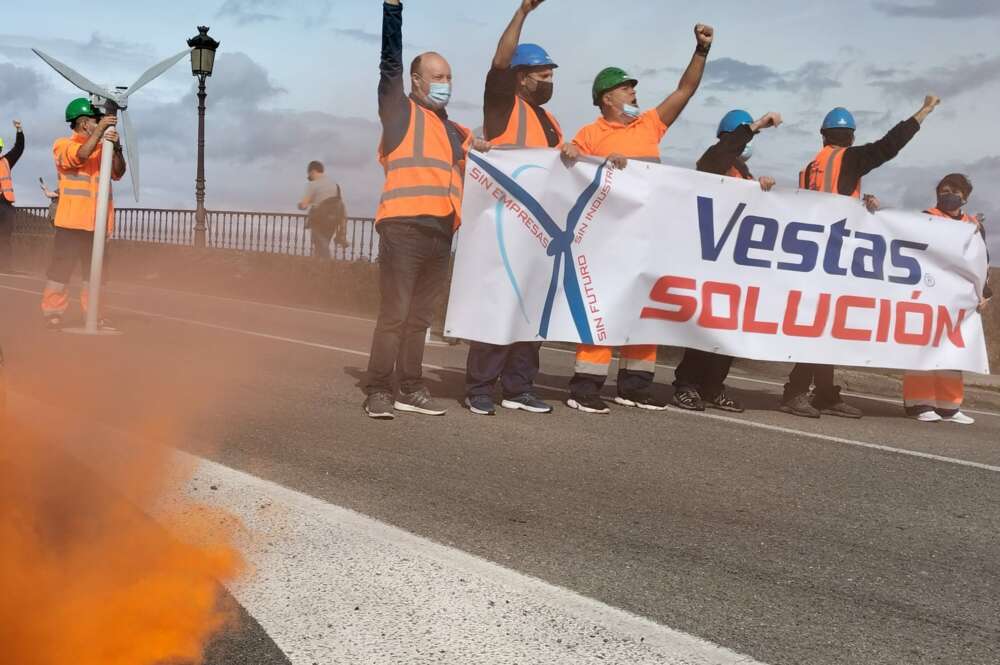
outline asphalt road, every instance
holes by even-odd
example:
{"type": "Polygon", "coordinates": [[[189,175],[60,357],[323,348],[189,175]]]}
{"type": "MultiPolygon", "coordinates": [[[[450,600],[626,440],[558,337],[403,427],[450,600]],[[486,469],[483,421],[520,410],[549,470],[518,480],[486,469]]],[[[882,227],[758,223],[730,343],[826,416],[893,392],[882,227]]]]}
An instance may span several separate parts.
{"type": "MultiPolygon", "coordinates": [[[[15,393],[94,423],[129,431],[154,418],[173,423],[183,447],[220,464],[363,515],[765,662],[775,664],[1000,663],[1000,413],[980,412],[976,426],[928,425],[904,419],[898,403],[859,399],[868,416],[860,421],[797,419],[774,410],[780,387],[764,381],[734,381],[732,385],[751,409],[741,416],[635,412],[618,408],[609,416],[586,416],[559,406],[550,417],[504,412],[493,418],[475,417],[460,409],[465,347],[431,346],[425,356],[433,392],[455,402],[446,418],[402,417],[387,423],[363,417],[358,382],[364,373],[372,323],[362,319],[126,286],[111,289],[109,314],[126,335],[98,340],[44,331],[37,313],[37,281],[0,276],[1,339],[15,393]]],[[[571,370],[572,355],[552,349],[543,353],[542,397],[558,402],[571,370]]],[[[672,371],[662,368],[656,380],[667,394],[672,371]]]]}

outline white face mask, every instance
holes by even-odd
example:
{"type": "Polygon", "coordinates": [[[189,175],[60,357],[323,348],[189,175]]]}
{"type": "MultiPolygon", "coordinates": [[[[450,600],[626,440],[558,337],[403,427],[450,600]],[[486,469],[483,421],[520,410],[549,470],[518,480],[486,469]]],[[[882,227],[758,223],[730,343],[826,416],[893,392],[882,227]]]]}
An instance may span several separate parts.
{"type": "Polygon", "coordinates": [[[641,113],[641,109],[637,106],[629,104],[625,104],[622,109],[622,113],[629,119],[634,119],[638,117],[641,113]]]}
{"type": "Polygon", "coordinates": [[[452,87],[450,83],[436,82],[429,82],[426,97],[429,103],[436,108],[441,109],[445,108],[448,104],[450,100],[452,92],[452,87]]]}
{"type": "Polygon", "coordinates": [[[749,161],[753,154],[753,149],[752,142],[748,142],[739,158],[745,162],[749,161]]]}

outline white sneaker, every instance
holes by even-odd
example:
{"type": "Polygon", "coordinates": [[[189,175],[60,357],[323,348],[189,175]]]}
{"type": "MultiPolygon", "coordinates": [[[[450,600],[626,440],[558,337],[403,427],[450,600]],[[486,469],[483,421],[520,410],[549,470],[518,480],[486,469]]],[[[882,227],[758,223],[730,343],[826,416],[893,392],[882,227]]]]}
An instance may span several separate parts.
{"type": "Polygon", "coordinates": [[[939,414],[934,411],[925,411],[911,417],[921,422],[933,423],[942,421],[944,419],[939,414]]]}
{"type": "Polygon", "coordinates": [[[949,417],[942,418],[943,422],[948,422],[965,425],[970,425],[975,423],[975,419],[966,415],[960,411],[949,417]]]}

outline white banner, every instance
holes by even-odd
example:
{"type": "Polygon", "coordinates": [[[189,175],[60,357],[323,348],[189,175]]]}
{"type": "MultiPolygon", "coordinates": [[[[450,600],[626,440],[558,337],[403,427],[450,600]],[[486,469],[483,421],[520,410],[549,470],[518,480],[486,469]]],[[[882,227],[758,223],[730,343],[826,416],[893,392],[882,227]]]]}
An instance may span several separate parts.
{"type": "Polygon", "coordinates": [[[581,342],[604,345],[655,344],[689,347],[746,358],[908,369],[956,369],[989,372],[982,322],[976,310],[987,272],[986,247],[973,225],[911,212],[891,211],[869,214],[856,199],[796,189],[761,192],[758,183],[632,160],[624,171],[584,161],[569,169],[555,150],[507,150],[471,154],[467,169],[463,215],[446,325],[446,335],[498,344],[535,340],[581,342]]]}

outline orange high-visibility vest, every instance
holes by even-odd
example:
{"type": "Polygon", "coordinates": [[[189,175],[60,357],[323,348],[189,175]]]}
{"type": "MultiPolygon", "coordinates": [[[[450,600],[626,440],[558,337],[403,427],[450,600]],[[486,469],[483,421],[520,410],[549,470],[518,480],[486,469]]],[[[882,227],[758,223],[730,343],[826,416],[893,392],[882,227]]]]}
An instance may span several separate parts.
{"type": "MultiPolygon", "coordinates": [[[[387,175],[376,215],[376,224],[386,218],[427,216],[440,217],[454,216],[454,229],[458,228],[461,222],[461,208],[466,157],[456,163],[447,130],[441,118],[434,112],[409,100],[411,109],[409,126],[403,141],[388,155],[383,154],[383,145],[379,147],[378,157],[387,175]]],[[[467,154],[472,142],[471,130],[455,123],[464,135],[463,152],[467,154]]]]}
{"type": "Polygon", "coordinates": [[[964,213],[960,218],[956,218],[936,208],[923,211],[928,214],[958,221],[977,224],[978,226],[978,221],[974,218],[964,213]]]}
{"type": "MultiPolygon", "coordinates": [[[[800,188],[831,193],[839,194],[838,184],[840,177],[843,159],[846,148],[838,146],[828,145],[823,148],[809,165],[800,174],[800,188]]],[[[861,183],[859,179],[851,196],[861,199],[861,183]]]]}
{"type": "MultiPolygon", "coordinates": [[[[77,230],[94,231],[103,143],[99,143],[95,150],[88,159],[81,161],[78,156],[79,149],[87,139],[77,134],[70,137],[57,139],[53,146],[53,153],[58,176],[58,187],[59,199],[54,224],[58,227],[77,230]]],[[[109,196],[108,215],[108,233],[112,232],[114,216],[113,196],[109,196]]]]}
{"type": "Polygon", "coordinates": [[[8,162],[6,158],[0,158],[0,198],[7,200],[10,203],[15,203],[15,194],[11,174],[11,170],[8,162]]]}
{"type": "MultiPolygon", "coordinates": [[[[491,141],[496,146],[510,146],[522,148],[550,148],[545,130],[534,109],[524,100],[519,96],[515,96],[515,105],[506,128],[502,134],[491,141]]],[[[557,147],[562,145],[564,137],[560,126],[553,115],[543,108],[542,112],[548,117],[558,136],[557,147]]]]}

